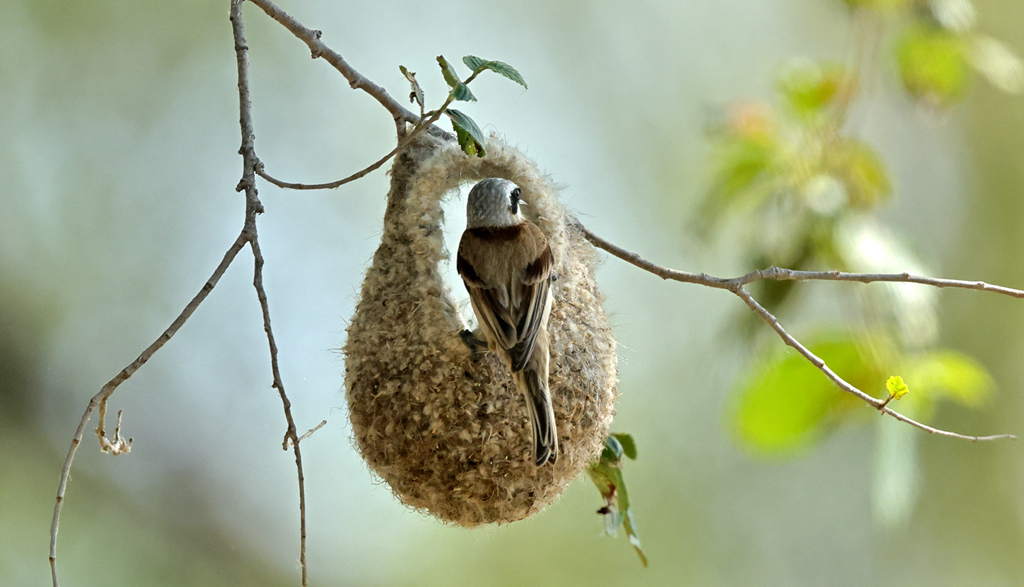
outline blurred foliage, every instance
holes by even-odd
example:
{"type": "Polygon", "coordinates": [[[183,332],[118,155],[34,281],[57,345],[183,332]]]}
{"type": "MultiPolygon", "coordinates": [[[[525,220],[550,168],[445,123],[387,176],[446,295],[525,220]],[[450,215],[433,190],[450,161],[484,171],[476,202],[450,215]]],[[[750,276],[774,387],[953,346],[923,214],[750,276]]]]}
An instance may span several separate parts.
{"type": "MultiPolygon", "coordinates": [[[[736,400],[731,417],[738,439],[753,451],[768,456],[789,454],[810,447],[825,432],[859,413],[865,414],[863,401],[841,392],[802,356],[783,349],[776,349],[749,373],[733,395],[736,400]]],[[[902,356],[889,337],[882,335],[867,335],[852,331],[823,336],[811,341],[807,347],[855,387],[878,396],[884,388],[895,399],[904,398],[904,407],[918,417],[930,418],[939,399],[950,399],[969,408],[982,405],[992,388],[991,378],[977,361],[963,354],[945,350],[915,353],[902,356]],[[885,379],[886,372],[899,372],[905,375],[885,379]],[[906,396],[909,385],[913,385],[914,393],[906,396]]]]}
{"type": "MultiPolygon", "coordinates": [[[[862,408],[863,402],[849,395],[837,392],[836,387],[802,356],[779,348],[752,370],[733,395],[736,401],[732,417],[736,434],[743,444],[756,452],[767,455],[784,454],[807,447],[824,431],[840,422],[852,412],[862,408]]],[[[878,380],[883,371],[870,347],[872,343],[862,338],[839,335],[834,337],[823,337],[809,343],[808,347],[835,371],[844,375],[851,384],[863,389],[871,389],[871,380],[878,380]]]]}
{"type": "Polygon", "coordinates": [[[899,30],[893,51],[899,77],[908,95],[920,103],[938,110],[942,110],[962,101],[972,80],[971,68],[994,86],[1005,92],[1018,93],[1024,91],[1024,64],[1005,44],[976,32],[976,10],[972,0],[843,0],[855,12],[873,13],[881,19],[894,21],[899,30]]]}
{"type": "MultiPolygon", "coordinates": [[[[800,62],[785,70],[778,84],[782,107],[777,109],[765,103],[742,102],[731,107],[725,120],[712,131],[715,157],[712,185],[700,210],[700,232],[706,236],[720,232],[725,221],[739,217],[760,227],[744,232],[750,236],[745,246],[748,267],[754,268],[775,265],[801,270],[822,266],[849,271],[852,263],[842,255],[837,245],[840,222],[851,214],[872,212],[891,197],[892,187],[887,170],[877,152],[864,141],[841,132],[846,110],[856,91],[856,78],[841,65],[800,62]]],[[[771,311],[781,307],[795,287],[792,282],[761,282],[755,288],[759,298],[771,311]]]]}
{"type": "Polygon", "coordinates": [[[50,297],[28,287],[19,280],[12,279],[8,270],[8,280],[0,286],[0,425],[26,425],[31,418],[32,390],[38,386],[42,351],[45,340],[61,317],[52,304],[50,297]]]}
{"type": "Polygon", "coordinates": [[[620,525],[626,533],[630,543],[634,548],[644,567],[648,567],[648,561],[642,548],[624,479],[623,470],[624,457],[634,460],[638,457],[635,442],[631,435],[622,433],[612,433],[605,441],[605,446],[598,461],[590,466],[587,471],[588,475],[597,487],[605,501],[605,505],[598,509],[598,513],[604,516],[606,534],[614,537],[620,525]]]}
{"type": "Polygon", "coordinates": [[[914,22],[908,25],[903,32],[897,44],[897,57],[900,75],[905,89],[914,98],[937,108],[945,108],[959,101],[964,95],[969,80],[966,56],[967,44],[959,35],[935,25],[914,22]]]}
{"type": "MultiPolygon", "coordinates": [[[[752,235],[742,244],[745,267],[751,270],[773,265],[802,270],[833,270],[874,273],[929,272],[901,241],[878,223],[877,212],[894,196],[889,170],[876,149],[847,130],[847,113],[860,94],[861,78],[886,63],[862,63],[859,56],[873,53],[859,46],[848,64],[795,61],[779,75],[777,100],[736,102],[712,131],[714,158],[711,184],[698,215],[699,232],[706,237],[721,233],[726,222],[743,226],[728,233],[752,235]]],[[[934,417],[938,400],[948,399],[972,408],[981,404],[993,386],[991,378],[980,362],[954,351],[936,347],[938,319],[933,292],[911,291],[897,284],[876,285],[868,293],[835,299],[845,311],[835,324],[813,327],[810,348],[844,379],[874,397],[896,396],[915,389],[899,407],[912,417],[926,422],[934,417]],[[886,374],[900,373],[902,388],[886,392],[886,374]]],[[[941,111],[962,101],[972,81],[972,68],[1001,90],[1018,93],[1024,85],[1024,65],[1004,44],[976,33],[974,6],[969,0],[844,0],[855,18],[869,18],[893,24],[859,40],[866,45],[883,44],[884,30],[896,30],[890,57],[907,96],[929,109],[941,111]]],[[[821,436],[862,411],[863,402],[843,393],[801,356],[780,351],[774,339],[771,351],[736,385],[731,421],[738,440],[757,454],[789,455],[812,446],[821,436]]],[[[772,313],[786,312],[799,298],[793,281],[756,283],[753,292],[772,313]]],[[[915,442],[903,445],[909,464],[881,469],[879,475],[903,475],[907,486],[914,484],[915,442]]],[[[897,499],[904,511],[887,510],[887,519],[900,519],[913,504],[916,493],[912,486],[897,499]]]]}

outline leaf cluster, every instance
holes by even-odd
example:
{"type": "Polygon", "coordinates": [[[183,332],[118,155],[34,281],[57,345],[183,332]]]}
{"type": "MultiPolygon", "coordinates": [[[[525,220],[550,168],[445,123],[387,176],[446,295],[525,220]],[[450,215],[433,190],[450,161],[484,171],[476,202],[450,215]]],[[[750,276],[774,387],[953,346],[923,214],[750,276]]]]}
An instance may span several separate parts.
{"type": "MultiPolygon", "coordinates": [[[[729,233],[750,235],[743,254],[748,269],[777,265],[794,269],[869,272],[918,269],[921,265],[902,242],[899,230],[885,230],[876,215],[894,195],[888,166],[875,148],[849,131],[846,117],[861,93],[861,80],[875,64],[860,60],[872,52],[860,47],[849,64],[797,61],[781,71],[772,100],[739,102],[731,106],[712,129],[713,158],[711,184],[699,211],[699,233],[711,235],[730,222],[729,233]]],[[[936,347],[937,319],[933,291],[913,296],[895,286],[883,286],[850,298],[855,308],[807,346],[851,384],[880,398],[901,399],[901,411],[929,421],[942,400],[978,407],[989,395],[993,382],[981,363],[961,353],[936,347]]],[[[1024,91],[1024,65],[1005,45],[977,31],[972,0],[843,0],[855,17],[886,21],[889,41],[865,40],[888,48],[887,57],[907,97],[932,110],[947,109],[963,99],[977,74],[1007,93],[1024,91]]],[[[836,392],[835,387],[801,357],[776,351],[765,356],[734,388],[730,422],[741,443],[757,453],[784,455],[812,446],[822,435],[863,412],[863,403],[836,392]]],[[[776,315],[795,303],[794,281],[759,283],[758,299],[776,315]]]]}
{"type": "Polygon", "coordinates": [[[605,447],[598,462],[591,465],[587,473],[605,500],[605,505],[597,510],[604,517],[606,534],[615,536],[620,525],[623,529],[645,568],[649,564],[642,548],[624,479],[623,470],[624,457],[634,460],[638,457],[635,442],[631,435],[622,433],[613,433],[605,441],[605,447]]]}
{"type": "Polygon", "coordinates": [[[484,157],[486,153],[484,145],[485,137],[477,124],[471,117],[460,110],[448,107],[454,101],[472,102],[478,100],[468,86],[483,71],[492,71],[528,89],[525,78],[513,67],[501,61],[484,59],[471,55],[463,57],[463,62],[471,71],[470,75],[463,80],[454,67],[445,57],[439,55],[436,59],[444,79],[449,88],[449,93],[443,105],[436,111],[425,112],[425,93],[412,72],[404,66],[400,66],[400,71],[411,85],[410,101],[417,104],[420,108],[421,124],[426,120],[444,114],[449,117],[456,135],[458,143],[464,152],[473,156],[484,157]]]}

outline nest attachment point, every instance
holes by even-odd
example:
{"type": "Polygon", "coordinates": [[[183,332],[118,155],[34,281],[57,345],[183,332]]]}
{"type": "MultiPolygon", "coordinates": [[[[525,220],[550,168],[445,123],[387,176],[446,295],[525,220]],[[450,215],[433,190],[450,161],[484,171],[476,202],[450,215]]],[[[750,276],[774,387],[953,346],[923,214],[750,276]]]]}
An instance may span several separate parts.
{"type": "MultiPolygon", "coordinates": [[[[371,470],[387,482],[401,502],[463,527],[517,521],[537,512],[556,499],[567,485],[599,456],[614,413],[616,374],[615,344],[592,273],[596,259],[592,247],[567,222],[552,189],[526,156],[492,138],[486,146],[486,158],[468,157],[452,144],[425,138],[395,158],[381,242],[368,269],[344,347],[347,397],[352,427],[359,449],[371,470]],[[557,423],[560,448],[557,463],[535,468],[531,454],[531,434],[525,402],[504,365],[488,352],[475,359],[457,334],[466,326],[438,265],[449,257],[444,244],[442,199],[461,185],[488,177],[504,177],[518,184],[528,205],[523,211],[547,236],[554,255],[557,279],[552,285],[553,306],[548,326],[551,355],[549,384],[557,423]]],[[[456,296],[468,297],[460,287],[456,296]]]]}

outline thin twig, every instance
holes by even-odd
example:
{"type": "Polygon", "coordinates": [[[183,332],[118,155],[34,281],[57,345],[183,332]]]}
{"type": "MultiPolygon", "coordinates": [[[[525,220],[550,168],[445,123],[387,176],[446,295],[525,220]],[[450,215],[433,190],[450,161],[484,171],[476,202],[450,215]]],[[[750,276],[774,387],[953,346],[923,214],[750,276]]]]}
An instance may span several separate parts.
{"type": "Polygon", "coordinates": [[[301,578],[303,587],[308,585],[306,558],[306,507],[304,487],[304,477],[301,453],[299,445],[300,440],[291,410],[291,403],[285,391],[279,368],[278,351],[271,325],[268,301],[263,284],[262,273],[264,261],[258,241],[255,237],[250,243],[255,259],[255,264],[253,285],[256,290],[262,312],[265,330],[269,346],[273,379],[272,387],[278,390],[282,403],[287,426],[282,447],[286,451],[290,443],[294,455],[297,471],[300,519],[300,558],[301,578]]]}
{"type": "MultiPolygon", "coordinates": [[[[423,115],[409,132],[404,134],[396,147],[380,159],[366,168],[343,179],[327,183],[309,184],[287,182],[275,178],[267,173],[262,162],[257,165],[256,172],[262,178],[279,187],[287,189],[308,190],[333,189],[350,182],[361,178],[380,167],[408,145],[422,132],[426,129],[435,128],[432,126],[445,112],[454,99],[454,89],[440,108],[423,115]]],[[[462,83],[469,84],[480,72],[474,72],[462,83]]]]}
{"type": "Polygon", "coordinates": [[[102,450],[111,454],[126,454],[130,449],[131,439],[125,439],[120,436],[121,415],[119,411],[113,440],[106,437],[105,416],[107,402],[119,385],[126,381],[175,335],[208,296],[243,247],[248,243],[254,252],[255,268],[254,283],[264,316],[264,323],[271,351],[271,361],[275,387],[281,395],[288,427],[287,437],[291,440],[296,459],[299,487],[301,536],[300,543],[300,562],[302,569],[302,585],[308,585],[305,558],[306,525],[305,516],[304,481],[298,437],[277,363],[277,350],[270,324],[268,301],[262,283],[263,258],[259,246],[255,219],[263,210],[255,185],[255,171],[258,164],[254,149],[254,135],[251,112],[251,101],[249,89],[247,48],[241,16],[240,0],[231,0],[231,11],[238,75],[242,145],[239,152],[243,157],[243,177],[236,189],[246,193],[246,208],[244,225],[240,234],[229,248],[209,279],[166,330],[133,361],[102,387],[90,400],[75,432],[61,471],[51,526],[49,559],[53,586],[59,587],[56,565],[56,550],[60,516],[73,461],[93,411],[99,410],[99,423],[96,431],[102,450]]]}
{"type": "Polygon", "coordinates": [[[240,125],[242,145],[239,152],[243,160],[243,174],[236,190],[245,192],[246,200],[245,234],[254,256],[254,276],[253,283],[260,305],[269,348],[273,381],[272,386],[279,392],[287,425],[285,438],[291,440],[297,470],[300,522],[300,555],[301,583],[304,587],[308,585],[306,558],[306,516],[303,468],[297,430],[291,410],[291,404],[285,390],[279,367],[277,347],[271,324],[268,300],[263,283],[264,258],[259,245],[256,221],[256,216],[263,211],[256,185],[256,171],[260,163],[255,152],[255,134],[252,120],[248,70],[248,56],[241,11],[242,0],[231,0],[231,20],[235,43],[240,111],[240,125]]]}
{"type": "MultiPolygon", "coordinates": [[[[106,402],[118,386],[128,379],[174,336],[211,292],[236,256],[247,241],[244,234],[240,234],[229,248],[213,273],[198,292],[166,330],[133,361],[102,387],[99,393],[92,397],[78,425],[62,468],[51,526],[50,537],[50,553],[49,558],[53,583],[54,587],[58,587],[56,564],[56,548],[60,514],[73,461],[78,447],[81,443],[85,428],[94,410],[99,407],[101,411],[105,411],[106,402]]],[[[102,419],[98,430],[102,432],[102,419]]]]}
{"type": "Polygon", "coordinates": [[[939,288],[949,288],[970,289],[1002,294],[1016,298],[1024,298],[1024,290],[989,284],[981,281],[957,280],[921,276],[908,273],[884,274],[851,273],[835,271],[819,272],[786,269],[777,267],[772,267],[756,271],[735,279],[745,284],[764,279],[780,281],[784,280],[803,281],[812,280],[841,281],[867,283],[878,282],[911,283],[926,285],[939,288]]]}
{"type": "MultiPolygon", "coordinates": [[[[269,182],[284,189],[308,190],[333,189],[361,178],[380,167],[413,141],[417,135],[424,131],[444,140],[450,140],[453,135],[434,125],[454,99],[452,92],[439,109],[426,113],[422,112],[418,116],[407,109],[396,100],[382,87],[372,82],[348,64],[342,56],[321,41],[321,31],[307,28],[269,0],[250,0],[276,21],[281,24],[309,47],[313,58],[323,58],[340,72],[354,89],[361,89],[373,97],[393,115],[400,140],[398,145],[387,154],[367,167],[345,178],[330,182],[310,184],[280,180],[266,172],[261,162],[256,168],[256,173],[269,182]],[[412,129],[406,129],[407,122],[414,125],[412,129]]],[[[463,83],[468,84],[480,74],[476,70],[463,83]]]]}
{"type": "MultiPolygon", "coordinates": [[[[327,420],[322,420],[321,422],[309,430],[298,438],[299,443],[300,442],[310,437],[314,433],[327,424],[327,420]]],[[[288,447],[291,443],[291,438],[285,437],[283,444],[283,449],[287,450],[288,447]]]]}
{"type": "Polygon", "coordinates": [[[813,353],[784,329],[776,317],[757,302],[743,287],[732,291],[738,296],[756,313],[772,326],[785,343],[795,349],[839,387],[843,390],[857,397],[877,409],[901,421],[930,433],[971,441],[986,441],[1002,439],[1015,439],[1016,435],[1006,434],[983,436],[965,435],[932,427],[905,416],[887,407],[888,399],[877,399],[867,394],[846,381],[837,374],[819,357],[813,353]]]}
{"type": "Polygon", "coordinates": [[[361,178],[379,168],[390,159],[399,151],[399,147],[396,147],[383,157],[367,167],[345,178],[333,182],[314,184],[293,183],[277,179],[267,173],[261,164],[255,172],[261,177],[276,186],[284,189],[305,190],[310,190],[333,189],[350,182],[361,178]]]}
{"type": "Polygon", "coordinates": [[[970,289],[1002,294],[1016,298],[1024,298],[1024,290],[993,285],[980,281],[958,280],[926,277],[907,273],[885,274],[853,273],[834,271],[824,271],[820,272],[796,270],[774,267],[758,270],[733,278],[723,278],[711,276],[705,273],[693,273],[666,268],[653,263],[634,253],[615,245],[592,232],[577,219],[571,219],[571,225],[578,229],[593,245],[635,266],[664,279],[697,284],[720,289],[732,290],[760,280],[790,281],[842,281],[866,283],[879,282],[910,283],[925,285],[940,288],[970,289]]]}
{"type": "Polygon", "coordinates": [[[857,274],[853,273],[796,271],[774,267],[749,273],[736,278],[727,279],[669,269],[655,264],[600,237],[584,226],[579,220],[574,219],[569,223],[581,232],[585,238],[595,246],[637,267],[664,279],[728,290],[736,295],[772,327],[783,341],[803,356],[841,389],[857,397],[872,407],[901,421],[930,433],[971,441],[987,441],[1001,439],[1015,439],[1016,435],[1004,434],[985,436],[972,436],[939,429],[923,424],[889,408],[885,400],[875,398],[847,382],[837,374],[821,359],[785,330],[777,318],[754,299],[743,286],[758,280],[828,280],[863,282],[900,282],[915,283],[940,287],[952,287],[995,292],[1020,298],[1024,296],[1024,291],[978,282],[930,278],[906,274],[857,274]]]}

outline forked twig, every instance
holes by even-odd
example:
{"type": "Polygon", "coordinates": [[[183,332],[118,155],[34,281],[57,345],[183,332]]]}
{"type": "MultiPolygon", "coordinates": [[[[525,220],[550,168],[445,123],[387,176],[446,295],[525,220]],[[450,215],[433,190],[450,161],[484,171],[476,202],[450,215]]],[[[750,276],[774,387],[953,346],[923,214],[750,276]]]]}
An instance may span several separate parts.
{"type": "Polygon", "coordinates": [[[795,271],[773,267],[768,269],[755,271],[739,277],[728,279],[670,269],[655,264],[635,253],[626,250],[598,236],[582,224],[579,220],[573,219],[570,224],[581,232],[587,240],[597,247],[641,269],[664,279],[696,284],[729,291],[736,295],[772,327],[783,341],[803,356],[841,389],[857,397],[872,407],[901,421],[930,433],[971,441],[985,441],[1017,438],[1012,434],[1002,434],[986,436],[965,435],[932,427],[910,418],[889,408],[885,399],[878,399],[864,392],[846,381],[832,370],[825,362],[785,330],[777,318],[754,299],[743,286],[759,280],[829,280],[864,282],[898,282],[915,283],[939,287],[951,287],[995,292],[1019,298],[1024,297],[1024,291],[977,282],[920,277],[909,274],[863,274],[836,272],[795,271]]]}
{"type": "Polygon", "coordinates": [[[304,587],[308,585],[308,575],[306,561],[306,520],[304,478],[299,438],[291,409],[291,404],[285,390],[279,367],[277,347],[271,324],[269,304],[263,283],[264,258],[258,240],[256,216],[263,211],[256,185],[256,173],[260,164],[255,151],[255,134],[253,125],[248,70],[248,49],[245,37],[241,11],[242,0],[231,0],[231,18],[236,53],[240,114],[241,146],[240,151],[243,161],[243,175],[235,190],[244,191],[247,203],[244,233],[247,237],[254,259],[254,274],[253,283],[260,305],[269,348],[273,380],[272,387],[276,389],[280,396],[287,425],[285,438],[290,439],[297,470],[300,522],[300,555],[301,583],[304,587]]]}
{"type": "MultiPolygon", "coordinates": [[[[223,274],[247,241],[244,231],[229,248],[213,273],[198,292],[166,330],[133,361],[102,387],[99,393],[92,397],[88,404],[76,430],[62,468],[51,525],[49,557],[52,579],[54,587],[58,586],[56,566],[56,550],[59,519],[72,464],[78,447],[82,440],[85,428],[94,410],[99,408],[101,415],[105,414],[107,401],[117,387],[128,379],[174,336],[211,292],[223,274]]],[[[103,447],[106,439],[103,429],[103,421],[102,416],[97,431],[103,447]]]]}
{"type": "Polygon", "coordinates": [[[259,162],[255,155],[250,93],[249,88],[247,47],[241,15],[241,0],[231,0],[230,16],[235,44],[240,106],[241,147],[239,152],[243,160],[243,176],[235,190],[245,192],[246,204],[244,225],[239,235],[229,248],[209,279],[166,330],[132,362],[101,388],[100,392],[90,399],[76,430],[62,468],[51,525],[49,559],[53,586],[59,587],[56,565],[56,549],[60,515],[75,454],[82,441],[85,428],[94,410],[99,409],[99,422],[96,432],[103,451],[112,454],[125,454],[130,451],[131,439],[125,439],[120,435],[121,415],[119,411],[113,438],[108,438],[105,432],[105,417],[107,402],[118,386],[127,380],[173,337],[209,295],[243,247],[247,244],[251,247],[254,258],[254,284],[261,308],[270,351],[274,388],[278,390],[283,403],[287,426],[285,447],[291,445],[296,461],[300,508],[300,561],[303,587],[308,584],[305,556],[306,530],[304,479],[299,442],[310,434],[299,437],[291,412],[290,402],[285,392],[278,365],[278,353],[270,321],[269,306],[262,279],[264,260],[259,247],[256,218],[263,210],[255,185],[256,170],[259,162]]]}

